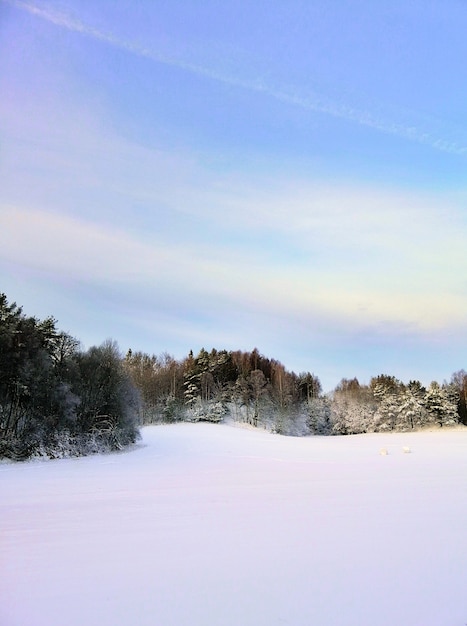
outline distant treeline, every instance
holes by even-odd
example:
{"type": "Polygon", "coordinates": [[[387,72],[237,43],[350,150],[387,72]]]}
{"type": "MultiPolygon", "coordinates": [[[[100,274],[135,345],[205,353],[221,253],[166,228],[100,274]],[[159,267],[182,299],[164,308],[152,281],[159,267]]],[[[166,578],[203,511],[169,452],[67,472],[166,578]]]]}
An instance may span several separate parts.
{"type": "Polygon", "coordinates": [[[449,383],[432,382],[427,389],[418,380],[405,384],[388,374],[373,377],[368,385],[361,385],[357,379],[343,379],[332,393],[324,394],[318,377],[310,372],[298,374],[289,371],[278,361],[264,357],[256,349],[251,352],[207,350],[202,349],[196,357],[191,353],[183,360],[176,360],[168,354],[158,356],[128,351],[124,365],[141,394],[141,422],[145,424],[178,421],[220,421],[227,418],[263,427],[277,433],[292,435],[320,434],[325,435],[419,429],[428,426],[450,426],[460,423],[467,424],[467,373],[463,370],[455,373],[449,383]]]}
{"type": "Polygon", "coordinates": [[[117,344],[111,340],[83,352],[78,340],[59,330],[55,319],[50,317],[42,321],[24,314],[21,307],[9,303],[5,294],[0,294],[0,457],[23,459],[35,455],[59,457],[119,449],[137,440],[139,425],[181,421],[220,421],[229,419],[265,428],[276,433],[299,436],[312,434],[327,435],[416,429],[428,426],[448,426],[467,422],[467,373],[463,370],[456,372],[448,383],[432,382],[426,389],[418,380],[405,384],[390,375],[375,376],[368,385],[361,385],[357,379],[343,379],[333,392],[324,394],[318,376],[309,372],[299,373],[289,372],[279,361],[265,357],[256,349],[250,352],[202,349],[196,356],[191,352],[180,361],[165,353],[159,356],[129,350],[125,357],[120,354],[117,344]]]}
{"type": "Polygon", "coordinates": [[[318,377],[308,372],[298,375],[287,371],[279,361],[265,357],[255,349],[251,352],[202,349],[196,357],[191,351],[185,359],[177,360],[167,354],[155,356],[129,350],[125,358],[125,366],[141,394],[142,404],[141,422],[146,424],[162,421],[209,421],[218,422],[227,417],[256,426],[262,425],[280,433],[290,433],[293,429],[287,422],[296,419],[296,409],[310,403],[321,396],[322,390],[318,377]]]}

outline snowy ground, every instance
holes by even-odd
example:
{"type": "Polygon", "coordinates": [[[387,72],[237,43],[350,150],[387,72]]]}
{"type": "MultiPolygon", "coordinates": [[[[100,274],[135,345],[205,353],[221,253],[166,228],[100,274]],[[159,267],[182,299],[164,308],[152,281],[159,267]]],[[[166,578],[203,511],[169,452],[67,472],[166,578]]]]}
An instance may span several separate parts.
{"type": "Polygon", "coordinates": [[[407,434],[290,438],[222,425],[184,424],[145,428],[143,444],[131,452],[69,460],[0,465],[0,626],[419,626],[466,626],[467,614],[467,430],[407,434]],[[388,456],[378,454],[382,446],[388,449],[388,456]],[[402,446],[410,446],[411,454],[403,453],[402,446]]]}

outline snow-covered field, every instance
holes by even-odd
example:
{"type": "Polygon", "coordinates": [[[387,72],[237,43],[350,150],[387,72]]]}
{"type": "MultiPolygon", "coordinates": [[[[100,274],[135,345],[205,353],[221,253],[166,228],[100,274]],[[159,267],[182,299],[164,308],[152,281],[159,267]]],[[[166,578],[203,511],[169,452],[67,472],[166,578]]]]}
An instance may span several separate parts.
{"type": "Polygon", "coordinates": [[[7,626],[357,626],[464,626],[467,622],[467,430],[342,437],[288,438],[226,425],[184,424],[144,428],[142,444],[130,452],[69,460],[0,465],[0,626],[7,626]],[[387,447],[388,455],[380,455],[380,448],[387,447]]]}

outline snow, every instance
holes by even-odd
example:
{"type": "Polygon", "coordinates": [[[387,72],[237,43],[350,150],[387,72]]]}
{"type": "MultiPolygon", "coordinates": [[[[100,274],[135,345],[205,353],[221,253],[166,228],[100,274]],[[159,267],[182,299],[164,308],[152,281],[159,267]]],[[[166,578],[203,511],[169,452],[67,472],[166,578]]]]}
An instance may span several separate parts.
{"type": "Polygon", "coordinates": [[[0,626],[257,626],[261,625],[326,626],[464,626],[467,622],[467,429],[399,434],[290,438],[227,425],[182,424],[144,428],[142,444],[129,452],[67,460],[0,464],[0,626]]]}

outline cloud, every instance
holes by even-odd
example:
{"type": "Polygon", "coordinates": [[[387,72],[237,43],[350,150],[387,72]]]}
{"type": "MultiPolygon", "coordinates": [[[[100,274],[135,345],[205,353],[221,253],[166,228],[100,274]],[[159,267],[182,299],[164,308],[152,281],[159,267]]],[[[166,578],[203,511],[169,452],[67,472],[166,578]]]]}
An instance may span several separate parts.
{"type": "Polygon", "coordinates": [[[238,250],[213,243],[209,248],[200,248],[195,239],[190,246],[186,240],[178,245],[154,238],[151,243],[118,229],[63,215],[3,206],[0,215],[0,247],[2,257],[10,263],[42,270],[89,284],[111,286],[123,293],[140,293],[142,298],[148,289],[160,295],[161,300],[175,300],[179,310],[189,301],[191,310],[210,309],[228,317],[235,307],[261,315],[276,316],[306,323],[313,319],[323,326],[351,326],[355,329],[407,326],[417,333],[425,333],[451,325],[463,325],[467,297],[465,292],[458,293],[447,287],[440,298],[439,288],[435,294],[428,283],[416,291],[417,276],[395,275],[389,282],[386,276],[379,284],[370,263],[364,275],[355,276],[350,258],[348,267],[316,267],[298,264],[282,266],[281,259],[271,261],[262,257],[262,253],[254,248],[240,255],[238,250]]]}
{"type": "Polygon", "coordinates": [[[182,59],[161,54],[152,48],[141,45],[137,42],[123,40],[109,32],[105,32],[63,13],[28,2],[20,0],[0,0],[57,26],[92,38],[136,56],[142,57],[164,65],[173,67],[207,79],[263,95],[291,106],[341,119],[382,133],[399,137],[406,140],[426,145],[435,150],[461,156],[467,155],[467,147],[456,142],[447,140],[415,125],[401,124],[370,112],[346,105],[346,103],[332,100],[323,95],[310,92],[305,93],[299,89],[268,84],[264,79],[250,80],[220,72],[212,68],[192,63],[182,59]]]}
{"type": "MultiPolygon", "coordinates": [[[[467,287],[462,271],[467,265],[467,256],[463,235],[466,229],[465,199],[414,193],[334,180],[327,183],[301,179],[292,170],[283,171],[228,173],[203,165],[203,155],[181,150],[149,149],[119,136],[106,124],[104,113],[63,95],[52,102],[34,98],[34,114],[27,115],[27,100],[13,110],[3,103],[4,160],[0,174],[3,202],[0,208],[0,258],[32,274],[33,269],[91,286],[134,298],[136,311],[150,292],[153,310],[170,325],[186,328],[186,336],[215,319],[222,325],[212,323],[206,334],[218,333],[239,317],[246,329],[249,315],[262,320],[282,334],[289,325],[334,335],[370,332],[378,336],[423,335],[465,326],[467,287]],[[186,310],[197,322],[186,320],[180,325],[186,310]]],[[[81,33],[87,27],[56,15],[56,23],[81,33]]]]}
{"type": "Polygon", "coordinates": [[[144,300],[146,292],[155,292],[170,312],[186,308],[227,321],[238,310],[295,324],[355,332],[371,329],[376,333],[423,333],[465,325],[467,285],[461,275],[467,261],[464,237],[466,226],[464,198],[387,189],[336,180],[327,183],[302,179],[291,172],[221,173],[204,166],[201,157],[182,150],[148,149],[118,136],[93,112],[86,113],[77,103],[61,101],[54,104],[61,116],[55,126],[50,127],[48,119],[55,119],[55,107],[40,115],[42,103],[36,102],[36,116],[19,126],[13,143],[7,137],[3,145],[6,158],[0,172],[3,203],[0,209],[0,257],[19,267],[36,268],[103,289],[108,288],[144,300]]]}

